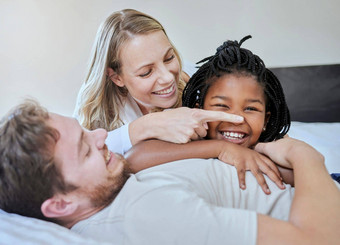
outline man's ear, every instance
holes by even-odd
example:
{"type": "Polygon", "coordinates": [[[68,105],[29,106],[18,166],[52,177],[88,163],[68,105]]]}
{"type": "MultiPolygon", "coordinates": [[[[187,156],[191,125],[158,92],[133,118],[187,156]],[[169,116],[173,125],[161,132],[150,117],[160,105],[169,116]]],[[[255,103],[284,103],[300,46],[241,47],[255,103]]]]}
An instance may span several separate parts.
{"type": "Polygon", "coordinates": [[[60,195],[56,195],[52,197],[46,200],[45,200],[41,206],[41,210],[44,216],[50,218],[56,218],[63,217],[71,215],[77,210],[78,204],[74,202],[71,200],[67,200],[66,196],[60,195]]]}
{"type": "Polygon", "coordinates": [[[107,68],[107,75],[113,83],[114,83],[118,86],[120,87],[124,87],[126,85],[123,82],[123,81],[119,75],[111,68],[109,68],[111,67],[107,68]]]}

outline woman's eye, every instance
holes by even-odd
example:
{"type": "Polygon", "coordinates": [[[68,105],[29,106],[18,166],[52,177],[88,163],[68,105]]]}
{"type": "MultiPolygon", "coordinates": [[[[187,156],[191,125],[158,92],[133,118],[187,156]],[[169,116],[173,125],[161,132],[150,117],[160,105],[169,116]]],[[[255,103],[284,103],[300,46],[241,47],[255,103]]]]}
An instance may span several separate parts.
{"type": "Polygon", "coordinates": [[[149,75],[149,73],[150,75],[152,70],[151,69],[146,72],[138,76],[142,77],[145,77],[149,75]]]}
{"type": "Polygon", "coordinates": [[[175,55],[171,55],[169,58],[165,59],[165,62],[168,62],[174,59],[175,57],[175,55]]]}

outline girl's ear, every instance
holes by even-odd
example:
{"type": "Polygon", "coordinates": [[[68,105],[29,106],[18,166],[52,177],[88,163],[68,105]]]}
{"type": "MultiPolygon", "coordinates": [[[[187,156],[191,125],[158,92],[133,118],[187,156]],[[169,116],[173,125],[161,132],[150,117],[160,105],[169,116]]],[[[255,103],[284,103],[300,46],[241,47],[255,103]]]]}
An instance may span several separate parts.
{"type": "Polygon", "coordinates": [[[111,67],[107,68],[107,75],[113,83],[114,83],[118,86],[120,87],[124,87],[126,85],[123,82],[122,78],[111,68],[109,68],[111,67]]]}
{"type": "Polygon", "coordinates": [[[42,205],[41,206],[41,210],[44,216],[50,218],[59,218],[71,215],[77,210],[77,205],[79,205],[71,200],[67,200],[67,197],[62,195],[56,195],[44,201],[42,205]]]}

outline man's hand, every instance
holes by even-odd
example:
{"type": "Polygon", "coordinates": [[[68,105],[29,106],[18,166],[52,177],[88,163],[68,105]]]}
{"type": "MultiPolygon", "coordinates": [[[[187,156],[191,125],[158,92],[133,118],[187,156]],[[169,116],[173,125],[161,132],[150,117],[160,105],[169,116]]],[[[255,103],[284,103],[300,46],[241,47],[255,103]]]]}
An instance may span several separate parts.
{"type": "Polygon", "coordinates": [[[293,164],[296,162],[303,161],[310,159],[318,159],[322,162],[324,162],[324,158],[322,154],[306,143],[302,141],[286,136],[282,139],[273,142],[265,143],[259,143],[255,146],[255,150],[267,156],[279,165],[283,167],[292,169],[294,168],[293,164]]]}

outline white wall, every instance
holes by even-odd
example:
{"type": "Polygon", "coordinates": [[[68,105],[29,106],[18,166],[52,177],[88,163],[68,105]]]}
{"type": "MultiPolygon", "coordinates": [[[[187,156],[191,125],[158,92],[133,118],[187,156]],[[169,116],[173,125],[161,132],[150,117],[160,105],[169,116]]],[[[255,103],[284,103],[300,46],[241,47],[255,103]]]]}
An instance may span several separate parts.
{"type": "Polygon", "coordinates": [[[85,77],[87,64],[97,27],[111,12],[125,8],[134,8],[152,15],[164,25],[169,36],[180,52],[184,59],[195,62],[214,53],[217,46],[227,39],[239,39],[250,33],[253,37],[243,45],[261,56],[269,67],[304,65],[340,63],[340,14],[340,1],[336,0],[230,0],[212,0],[208,1],[198,0],[123,0],[0,0],[0,116],[2,116],[13,106],[29,95],[37,99],[50,110],[67,115],[72,114],[78,90],[85,77]]]}

